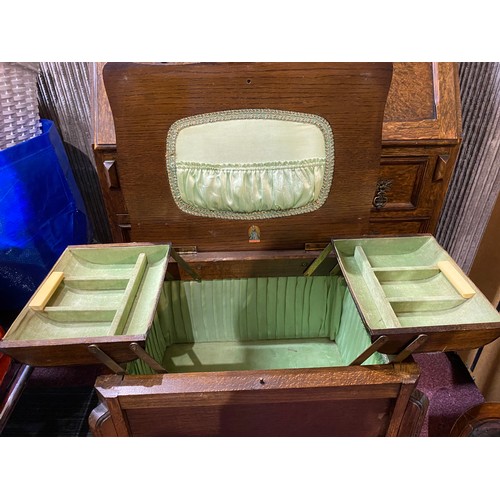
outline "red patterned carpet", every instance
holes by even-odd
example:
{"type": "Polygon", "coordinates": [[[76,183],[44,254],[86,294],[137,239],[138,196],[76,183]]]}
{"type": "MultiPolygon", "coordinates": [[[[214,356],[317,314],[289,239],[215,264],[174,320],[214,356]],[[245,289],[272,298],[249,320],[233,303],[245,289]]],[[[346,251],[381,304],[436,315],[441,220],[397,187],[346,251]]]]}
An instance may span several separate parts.
{"type": "Polygon", "coordinates": [[[429,398],[429,406],[422,430],[421,436],[439,437],[448,436],[453,425],[460,415],[473,406],[484,402],[484,398],[473,381],[468,371],[459,356],[454,353],[427,353],[414,355],[415,361],[420,365],[421,375],[417,387],[429,398]]]}

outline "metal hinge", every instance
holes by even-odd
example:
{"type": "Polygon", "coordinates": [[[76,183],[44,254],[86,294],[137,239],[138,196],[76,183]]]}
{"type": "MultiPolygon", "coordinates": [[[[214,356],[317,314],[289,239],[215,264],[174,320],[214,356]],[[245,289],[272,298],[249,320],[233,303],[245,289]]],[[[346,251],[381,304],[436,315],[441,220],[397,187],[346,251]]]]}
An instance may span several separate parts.
{"type": "Polygon", "coordinates": [[[196,254],[197,252],[197,247],[195,246],[185,246],[181,247],[173,247],[175,251],[179,254],[196,254]]]}

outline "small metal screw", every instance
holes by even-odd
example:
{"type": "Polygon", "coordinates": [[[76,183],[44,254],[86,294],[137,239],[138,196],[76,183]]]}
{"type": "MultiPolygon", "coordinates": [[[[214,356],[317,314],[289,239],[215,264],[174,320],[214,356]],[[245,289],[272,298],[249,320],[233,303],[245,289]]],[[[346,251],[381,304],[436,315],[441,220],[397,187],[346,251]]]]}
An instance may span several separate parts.
{"type": "Polygon", "coordinates": [[[263,384],[261,385],[265,384],[265,382],[263,378],[260,378],[259,382],[261,383],[259,384],[263,384]]]}

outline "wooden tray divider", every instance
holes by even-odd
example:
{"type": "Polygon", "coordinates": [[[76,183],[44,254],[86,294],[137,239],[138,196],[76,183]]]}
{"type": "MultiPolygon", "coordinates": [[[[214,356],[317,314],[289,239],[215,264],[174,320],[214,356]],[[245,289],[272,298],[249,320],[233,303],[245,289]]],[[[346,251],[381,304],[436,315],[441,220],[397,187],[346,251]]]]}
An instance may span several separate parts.
{"type": "Polygon", "coordinates": [[[100,307],[98,306],[90,308],[80,308],[72,306],[53,306],[49,307],[45,307],[43,313],[50,319],[55,321],[64,322],[112,322],[118,309],[111,309],[108,307],[100,307]]]}
{"type": "MultiPolygon", "coordinates": [[[[112,323],[116,315],[118,309],[105,306],[82,307],[68,305],[70,306],[46,306],[40,313],[46,315],[49,319],[60,322],[97,322],[95,323],[107,322],[112,323]]],[[[87,291],[122,290],[125,292],[131,280],[126,278],[106,277],[97,277],[71,276],[64,276],[64,284],[72,288],[87,291]]]]}
{"type": "Polygon", "coordinates": [[[29,303],[30,308],[35,311],[43,311],[46,305],[50,300],[53,295],[60,285],[64,278],[64,272],[51,272],[46,278],[40,287],[32,298],[29,303]]]}
{"type": "Polygon", "coordinates": [[[110,336],[121,334],[126,323],[136,295],[147,267],[148,260],[145,253],[140,253],[138,257],[128,284],[125,290],[122,303],[116,312],[108,334],[110,336]]]}
{"type": "Polygon", "coordinates": [[[441,272],[437,265],[432,266],[409,266],[387,267],[372,267],[373,271],[380,282],[391,281],[411,281],[427,279],[437,275],[441,272]]]}
{"type": "Polygon", "coordinates": [[[454,296],[433,296],[424,298],[420,297],[416,298],[404,297],[390,297],[388,299],[395,313],[407,313],[433,311],[440,311],[450,309],[461,305],[466,299],[461,298],[454,296]]]}
{"type": "Polygon", "coordinates": [[[466,279],[462,274],[460,269],[459,269],[450,261],[439,261],[437,264],[440,270],[447,279],[457,291],[460,295],[466,299],[472,298],[476,292],[466,279]]]}
{"type": "Polygon", "coordinates": [[[386,327],[391,328],[395,328],[402,327],[386,296],[382,287],[374,272],[368,259],[362,247],[360,246],[356,246],[354,252],[354,258],[357,263],[370,290],[373,294],[373,299],[376,306],[386,327]]]}
{"type": "Polygon", "coordinates": [[[125,290],[129,281],[129,278],[105,277],[82,277],[65,277],[64,281],[68,286],[84,290],[125,290]]]}

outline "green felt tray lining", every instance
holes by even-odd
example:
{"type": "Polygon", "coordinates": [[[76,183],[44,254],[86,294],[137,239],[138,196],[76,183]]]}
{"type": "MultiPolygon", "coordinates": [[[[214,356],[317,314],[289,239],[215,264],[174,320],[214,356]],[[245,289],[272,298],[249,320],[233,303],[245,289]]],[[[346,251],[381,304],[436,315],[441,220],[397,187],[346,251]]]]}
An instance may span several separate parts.
{"type": "Polygon", "coordinates": [[[376,329],[499,322],[500,316],[487,299],[462,272],[463,277],[477,291],[472,298],[463,298],[444,274],[439,269],[438,262],[443,261],[454,262],[431,235],[409,237],[352,239],[335,241],[334,245],[347,282],[370,329],[376,329]]]}
{"type": "Polygon", "coordinates": [[[52,295],[43,311],[35,311],[26,306],[5,336],[5,340],[50,340],[76,338],[111,336],[146,333],[155,314],[157,297],[162,287],[168,258],[169,245],[134,246],[127,247],[67,248],[52,270],[64,273],[64,279],[52,295]]]}

